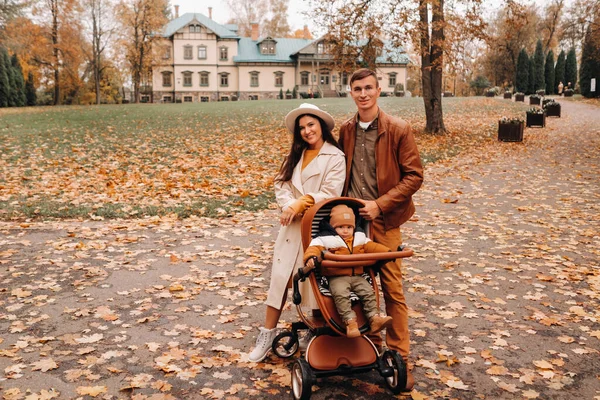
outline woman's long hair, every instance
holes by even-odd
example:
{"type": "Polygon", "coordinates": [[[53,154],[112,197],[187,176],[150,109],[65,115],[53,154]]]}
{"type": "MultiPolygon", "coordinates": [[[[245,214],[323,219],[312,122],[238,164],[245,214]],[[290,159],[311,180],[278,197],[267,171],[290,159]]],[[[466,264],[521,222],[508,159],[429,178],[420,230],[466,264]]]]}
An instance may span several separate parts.
{"type": "Polygon", "coordinates": [[[303,152],[308,146],[308,145],[301,136],[300,131],[299,121],[303,116],[308,116],[318,119],[322,132],[323,141],[329,143],[340,149],[339,144],[333,136],[326,123],[319,117],[313,114],[308,113],[298,116],[295,121],[294,128],[293,142],[289,153],[282,163],[279,171],[275,179],[275,182],[283,182],[290,181],[292,178],[294,168],[300,160],[303,152]]]}

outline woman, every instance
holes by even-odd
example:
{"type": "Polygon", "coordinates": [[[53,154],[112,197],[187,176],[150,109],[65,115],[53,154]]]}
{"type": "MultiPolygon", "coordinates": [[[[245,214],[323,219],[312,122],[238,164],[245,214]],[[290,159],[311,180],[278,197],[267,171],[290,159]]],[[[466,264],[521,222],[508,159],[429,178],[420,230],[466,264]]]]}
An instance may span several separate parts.
{"type": "MultiPolygon", "coordinates": [[[[281,227],[275,243],[270,286],[266,303],[267,307],[264,327],[259,328],[260,332],[254,349],[249,356],[251,362],[260,362],[268,355],[276,333],[276,329],[287,295],[287,290],[293,273],[303,265],[303,251],[301,243],[301,216],[308,207],[322,200],[341,195],[345,178],[345,158],[331,132],[334,126],[333,117],[312,104],[305,103],[285,116],[285,125],[293,135],[293,143],[290,151],[283,163],[275,180],[275,192],[277,202],[281,209],[280,221],[281,227]]],[[[300,286],[304,305],[316,309],[316,304],[308,283],[306,282],[300,286]]]]}

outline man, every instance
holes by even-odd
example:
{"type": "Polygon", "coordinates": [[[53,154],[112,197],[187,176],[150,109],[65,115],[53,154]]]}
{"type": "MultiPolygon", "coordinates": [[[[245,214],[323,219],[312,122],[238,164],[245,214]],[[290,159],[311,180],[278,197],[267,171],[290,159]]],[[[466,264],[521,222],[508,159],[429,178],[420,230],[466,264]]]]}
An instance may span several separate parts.
{"type": "MultiPolygon", "coordinates": [[[[378,107],[377,100],[381,92],[376,73],[368,69],[358,69],[350,78],[351,95],[358,109],[357,114],[341,126],[339,142],[346,156],[347,164],[347,172],[343,195],[363,199],[367,205],[359,210],[362,216],[373,223],[373,240],[395,250],[402,241],[399,227],[413,215],[415,210],[412,196],[421,186],[423,179],[423,169],[417,147],[410,126],[406,121],[386,114],[378,107]]],[[[384,295],[387,315],[393,318],[393,325],[387,328],[386,341],[389,348],[398,351],[404,359],[408,362],[409,350],[408,312],[402,285],[401,260],[385,264],[380,271],[380,278],[384,295]]],[[[406,391],[410,391],[415,383],[409,370],[406,391]]],[[[382,341],[381,336],[372,338],[379,347],[382,341]]]]}

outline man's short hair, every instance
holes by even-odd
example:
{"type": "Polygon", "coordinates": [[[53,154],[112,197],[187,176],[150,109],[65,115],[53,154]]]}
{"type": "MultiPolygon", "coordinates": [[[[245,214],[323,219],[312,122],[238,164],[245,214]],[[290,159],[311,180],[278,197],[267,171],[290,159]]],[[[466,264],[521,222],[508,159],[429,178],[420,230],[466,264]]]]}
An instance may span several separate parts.
{"type": "Polygon", "coordinates": [[[369,76],[373,76],[375,79],[376,83],[376,87],[379,87],[378,78],[376,72],[367,68],[362,68],[357,70],[351,75],[349,83],[350,87],[352,87],[353,82],[357,80],[361,80],[364,79],[369,76]]]}

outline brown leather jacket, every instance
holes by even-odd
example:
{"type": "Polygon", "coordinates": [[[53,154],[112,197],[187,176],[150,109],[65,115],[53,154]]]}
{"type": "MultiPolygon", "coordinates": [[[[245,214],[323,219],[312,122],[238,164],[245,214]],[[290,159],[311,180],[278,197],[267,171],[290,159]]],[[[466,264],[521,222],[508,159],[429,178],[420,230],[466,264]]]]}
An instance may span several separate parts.
{"type": "MultiPolygon", "coordinates": [[[[378,191],[379,197],[375,200],[383,214],[385,230],[396,228],[406,222],[416,211],[411,197],[420,187],[423,181],[423,169],[420,157],[410,125],[404,120],[388,115],[380,109],[378,120],[378,136],[375,147],[376,169],[378,191]]],[[[347,196],[351,175],[351,169],[356,137],[357,115],[343,123],[340,129],[339,143],[346,156],[346,179],[342,196],[347,196]]]]}

